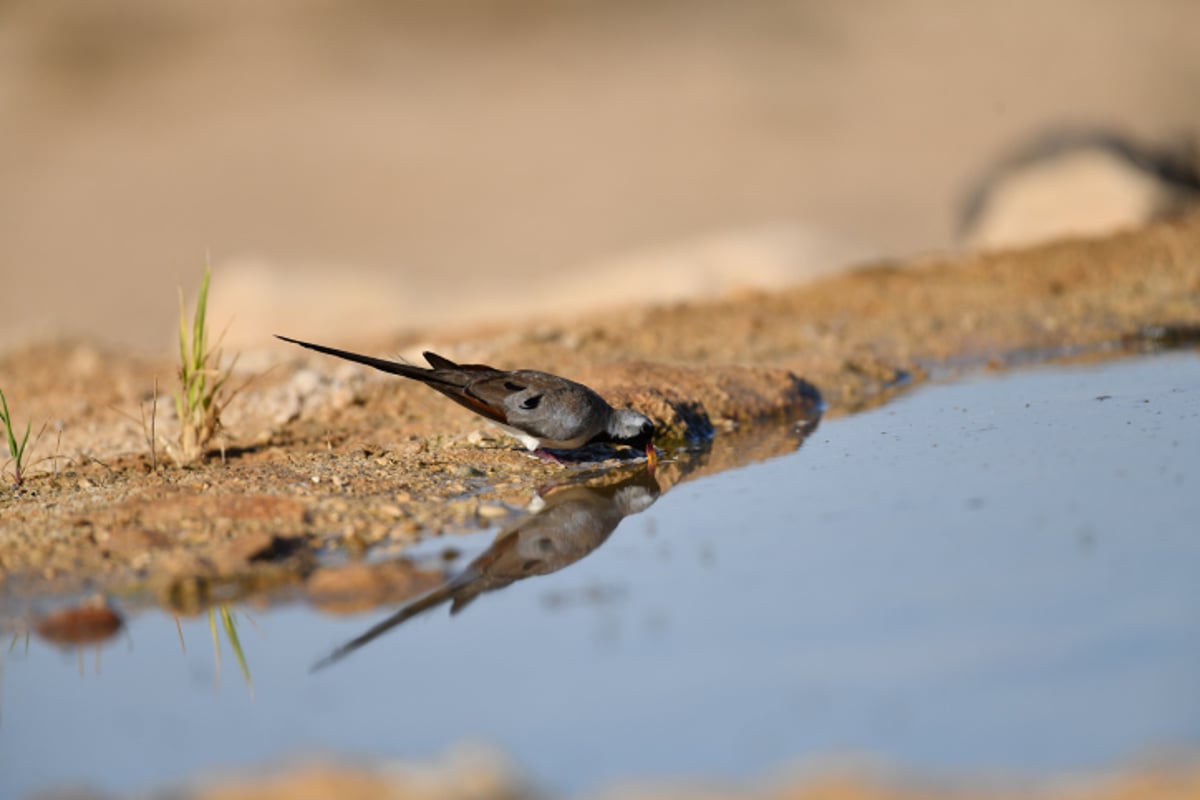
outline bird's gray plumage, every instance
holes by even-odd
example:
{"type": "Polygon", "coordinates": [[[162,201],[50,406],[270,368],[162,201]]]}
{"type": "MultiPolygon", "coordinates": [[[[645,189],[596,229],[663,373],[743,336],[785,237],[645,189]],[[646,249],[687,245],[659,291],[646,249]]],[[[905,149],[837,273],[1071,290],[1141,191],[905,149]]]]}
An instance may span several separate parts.
{"type": "Polygon", "coordinates": [[[608,442],[650,449],[655,428],[648,417],[632,409],[615,409],[594,391],[584,385],[556,375],[534,370],[500,370],[480,364],[459,364],[431,352],[424,352],[429,368],[376,358],[277,335],[282,340],[319,352],[419,381],[496,424],[531,450],[542,448],[569,450],[595,442],[608,442]]]}

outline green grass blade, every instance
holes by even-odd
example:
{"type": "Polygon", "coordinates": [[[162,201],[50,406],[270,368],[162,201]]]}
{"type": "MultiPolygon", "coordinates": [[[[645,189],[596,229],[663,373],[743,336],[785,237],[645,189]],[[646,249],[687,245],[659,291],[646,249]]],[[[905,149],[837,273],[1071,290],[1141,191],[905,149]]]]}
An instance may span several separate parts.
{"type": "Polygon", "coordinates": [[[193,353],[193,364],[201,368],[204,363],[206,352],[206,315],[207,299],[211,276],[211,269],[206,265],[202,278],[196,304],[192,345],[193,353]]]}
{"type": "Polygon", "coordinates": [[[30,434],[32,420],[27,421],[27,427],[21,443],[17,450],[15,457],[19,465],[22,459],[30,434]]]}
{"type": "Polygon", "coordinates": [[[227,607],[221,607],[220,611],[226,633],[239,664],[244,680],[249,687],[253,688],[251,676],[244,654],[237,631],[235,621],[232,614],[227,607]]]}
{"type": "Polygon", "coordinates": [[[14,459],[17,457],[17,447],[15,438],[12,431],[11,418],[6,399],[1,389],[0,392],[0,407],[2,407],[2,413],[0,413],[0,421],[4,425],[7,436],[9,451],[14,459]]]}

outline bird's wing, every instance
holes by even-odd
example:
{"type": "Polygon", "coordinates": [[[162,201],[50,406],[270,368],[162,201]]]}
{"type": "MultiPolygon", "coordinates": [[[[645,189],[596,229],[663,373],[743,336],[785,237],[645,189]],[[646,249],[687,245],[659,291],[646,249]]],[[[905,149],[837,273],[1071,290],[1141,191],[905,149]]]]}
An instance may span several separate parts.
{"type": "Polygon", "coordinates": [[[524,403],[531,403],[535,407],[539,401],[532,401],[531,398],[545,395],[547,382],[531,380],[520,372],[496,372],[474,375],[464,388],[476,398],[497,408],[508,408],[517,407],[524,403]]]}
{"type": "Polygon", "coordinates": [[[501,424],[512,424],[522,430],[526,429],[525,425],[513,422],[521,410],[532,410],[540,404],[542,393],[540,385],[569,383],[563,379],[548,374],[529,371],[504,371],[482,364],[459,364],[430,351],[424,351],[424,356],[433,369],[426,371],[430,378],[427,384],[472,411],[501,424]]]}
{"type": "Polygon", "coordinates": [[[426,380],[426,384],[462,406],[492,421],[503,424],[508,424],[507,415],[503,407],[498,407],[481,398],[474,395],[470,390],[470,386],[457,385],[449,382],[441,383],[426,380]]]}
{"type": "Polygon", "coordinates": [[[597,396],[585,387],[561,377],[530,370],[511,371],[476,376],[465,388],[467,393],[489,407],[504,413],[504,423],[544,440],[564,442],[593,434],[596,427],[602,423],[602,410],[596,407],[597,396]]]}

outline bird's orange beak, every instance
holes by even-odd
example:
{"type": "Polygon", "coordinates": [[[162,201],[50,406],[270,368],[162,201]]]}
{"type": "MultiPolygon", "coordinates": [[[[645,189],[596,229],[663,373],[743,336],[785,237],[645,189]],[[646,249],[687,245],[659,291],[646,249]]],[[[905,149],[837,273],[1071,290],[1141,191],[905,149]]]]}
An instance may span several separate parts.
{"type": "Polygon", "coordinates": [[[652,470],[657,466],[658,459],[657,451],[652,441],[646,444],[646,454],[648,467],[652,470]]]}

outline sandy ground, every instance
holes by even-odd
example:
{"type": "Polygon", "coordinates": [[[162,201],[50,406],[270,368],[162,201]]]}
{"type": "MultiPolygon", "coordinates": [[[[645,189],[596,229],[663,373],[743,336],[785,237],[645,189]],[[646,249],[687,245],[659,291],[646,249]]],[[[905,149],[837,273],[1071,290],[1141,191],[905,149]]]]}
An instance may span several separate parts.
{"type": "MultiPolygon", "coordinates": [[[[320,568],[313,553],[332,544],[356,552],[385,545],[400,548],[417,536],[467,529],[517,515],[539,487],[593,478],[597,463],[568,467],[537,461],[471,415],[423,386],[283,344],[248,356],[228,385],[240,389],[223,413],[225,425],[207,460],[180,470],[170,455],[179,428],[169,401],[173,364],[77,341],[35,345],[0,356],[8,402],[18,424],[30,417],[40,431],[23,485],[0,495],[0,591],[10,600],[33,593],[97,590],[147,596],[174,608],[200,604],[214,591],[237,594],[274,585],[304,586],[320,568]],[[158,413],[151,413],[154,380],[161,383],[158,413]]],[[[815,423],[821,413],[842,414],[883,400],[935,371],[1003,366],[1079,354],[1101,357],[1144,347],[1194,346],[1200,318],[1200,215],[1103,240],[1065,242],[1031,250],[861,269],[802,288],[580,318],[571,324],[490,327],[439,338],[410,335],[364,346],[368,352],[412,354],[429,347],[464,362],[511,367],[533,366],[582,380],[618,404],[635,406],[658,421],[658,445],[673,458],[655,476],[664,491],[681,479],[795,448],[794,425],[815,423]]]]}

